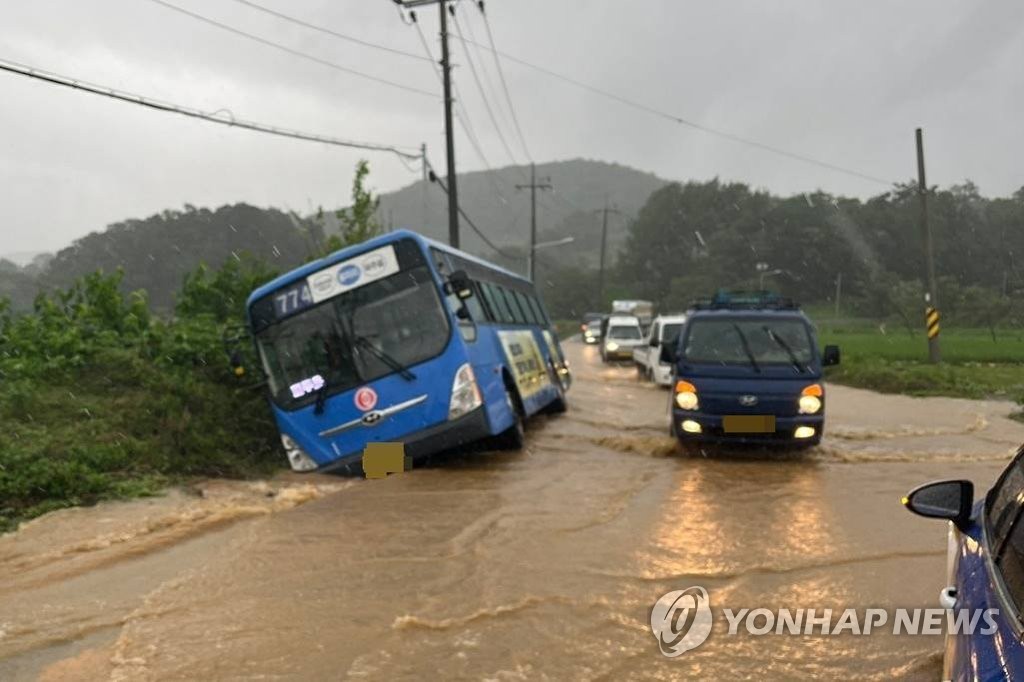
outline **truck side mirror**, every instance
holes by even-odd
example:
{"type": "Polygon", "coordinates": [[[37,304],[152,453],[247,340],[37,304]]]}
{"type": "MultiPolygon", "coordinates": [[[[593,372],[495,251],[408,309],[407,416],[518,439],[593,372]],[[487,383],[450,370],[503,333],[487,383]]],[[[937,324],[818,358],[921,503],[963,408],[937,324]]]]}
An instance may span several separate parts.
{"type": "Polygon", "coordinates": [[[832,366],[840,364],[840,350],[838,346],[834,345],[827,345],[824,349],[822,362],[823,366],[832,366]]]}

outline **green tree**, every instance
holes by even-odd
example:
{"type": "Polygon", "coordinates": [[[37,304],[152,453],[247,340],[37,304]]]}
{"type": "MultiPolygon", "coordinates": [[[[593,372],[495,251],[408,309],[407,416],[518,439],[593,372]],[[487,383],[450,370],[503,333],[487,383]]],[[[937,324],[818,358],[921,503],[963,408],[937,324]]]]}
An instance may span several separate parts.
{"type": "MultiPolygon", "coordinates": [[[[352,205],[347,208],[339,209],[335,214],[340,223],[340,232],[329,236],[325,241],[323,249],[324,256],[342,248],[360,243],[381,233],[381,225],[375,216],[381,199],[365,187],[366,179],[369,174],[369,162],[361,159],[357,164],[352,187],[352,205]]],[[[323,222],[322,208],[318,215],[318,221],[323,222]]]]}

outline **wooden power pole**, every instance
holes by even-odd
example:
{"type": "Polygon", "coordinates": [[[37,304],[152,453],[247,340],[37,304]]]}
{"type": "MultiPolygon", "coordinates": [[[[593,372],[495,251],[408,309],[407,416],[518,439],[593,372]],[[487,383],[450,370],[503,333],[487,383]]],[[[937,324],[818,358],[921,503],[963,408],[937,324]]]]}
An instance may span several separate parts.
{"type": "Polygon", "coordinates": [[[939,340],[939,305],[937,299],[937,289],[934,260],[934,252],[932,235],[928,219],[927,200],[927,191],[924,156],[922,128],[916,128],[916,142],[920,206],[921,211],[920,215],[921,229],[923,236],[927,274],[928,289],[925,296],[926,308],[925,313],[929,355],[929,362],[938,364],[941,360],[941,356],[939,340]]]}

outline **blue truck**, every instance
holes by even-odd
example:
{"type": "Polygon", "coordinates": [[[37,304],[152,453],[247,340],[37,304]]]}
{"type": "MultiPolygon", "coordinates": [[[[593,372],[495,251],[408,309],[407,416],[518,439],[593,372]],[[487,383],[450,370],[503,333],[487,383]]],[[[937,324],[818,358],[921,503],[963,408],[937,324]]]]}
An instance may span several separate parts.
{"type": "Polygon", "coordinates": [[[767,292],[731,293],[722,291],[710,299],[694,303],[674,345],[663,345],[661,361],[672,366],[673,378],[670,399],[671,433],[684,442],[730,442],[813,445],[820,442],[824,429],[825,391],[822,381],[823,367],[840,363],[839,347],[827,346],[819,353],[814,326],[794,301],[767,292]]]}

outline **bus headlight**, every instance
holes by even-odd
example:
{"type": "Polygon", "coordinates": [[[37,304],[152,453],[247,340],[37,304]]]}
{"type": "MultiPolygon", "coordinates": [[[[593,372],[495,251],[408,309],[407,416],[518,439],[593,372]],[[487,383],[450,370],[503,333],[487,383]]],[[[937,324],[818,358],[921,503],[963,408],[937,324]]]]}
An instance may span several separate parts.
{"type": "Polygon", "coordinates": [[[675,389],[675,403],[680,409],[689,410],[696,410],[699,406],[699,401],[697,395],[695,386],[689,382],[680,380],[676,382],[675,389]]]}
{"type": "Polygon", "coordinates": [[[454,378],[448,416],[450,420],[460,417],[479,407],[482,403],[482,397],[478,387],[472,367],[469,363],[464,363],[457,371],[454,378]]]}
{"type": "Polygon", "coordinates": [[[798,402],[800,414],[813,414],[818,412],[822,406],[821,398],[823,394],[823,388],[818,384],[813,384],[804,388],[798,402]]]}
{"type": "Polygon", "coordinates": [[[291,467],[294,471],[301,472],[307,472],[316,469],[318,465],[291,437],[285,434],[281,434],[281,440],[291,467]]]}

